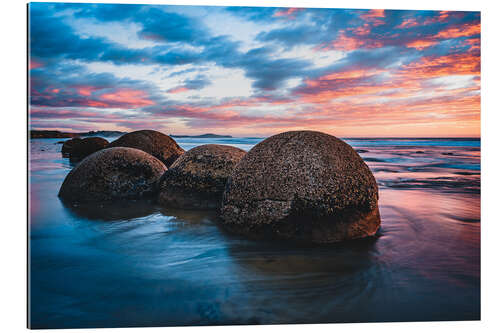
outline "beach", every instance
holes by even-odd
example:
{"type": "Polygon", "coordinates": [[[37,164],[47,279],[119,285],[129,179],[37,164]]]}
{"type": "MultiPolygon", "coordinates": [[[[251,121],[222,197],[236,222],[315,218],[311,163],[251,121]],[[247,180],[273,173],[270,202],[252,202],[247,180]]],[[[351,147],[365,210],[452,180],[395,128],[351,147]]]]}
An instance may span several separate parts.
{"type": "MultiPolygon", "coordinates": [[[[29,163],[29,258],[30,316],[32,328],[52,328],[205,325],[456,320],[480,320],[480,139],[414,139],[410,138],[362,139],[346,138],[346,142],[358,151],[373,172],[379,187],[379,203],[382,225],[375,237],[325,246],[306,247],[284,242],[253,241],[227,233],[218,225],[218,212],[168,209],[147,201],[94,205],[64,205],[57,196],[61,184],[73,166],[69,160],[62,157],[60,139],[31,139],[29,163]]],[[[175,140],[185,150],[207,143],[228,144],[247,151],[264,138],[179,138],[175,140]]]]}

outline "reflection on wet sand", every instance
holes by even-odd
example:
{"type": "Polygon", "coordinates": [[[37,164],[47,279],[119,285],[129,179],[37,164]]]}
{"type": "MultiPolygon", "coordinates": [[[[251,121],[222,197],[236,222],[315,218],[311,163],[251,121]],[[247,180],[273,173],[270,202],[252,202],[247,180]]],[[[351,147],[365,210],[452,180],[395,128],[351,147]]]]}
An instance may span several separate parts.
{"type": "Polygon", "coordinates": [[[282,244],[276,244],[264,242],[245,242],[242,240],[232,243],[228,242],[228,254],[232,256],[238,263],[248,269],[267,274],[292,275],[302,274],[303,276],[318,274],[331,274],[340,275],[363,269],[370,265],[377,237],[372,237],[365,239],[352,241],[325,246],[309,247],[299,247],[295,244],[286,243],[282,244]]]}
{"type": "Polygon", "coordinates": [[[70,212],[78,217],[93,220],[107,221],[130,220],[150,215],[157,210],[151,201],[143,200],[135,200],[119,202],[85,203],[86,204],[76,203],[69,203],[61,200],[62,203],[70,212]]]}

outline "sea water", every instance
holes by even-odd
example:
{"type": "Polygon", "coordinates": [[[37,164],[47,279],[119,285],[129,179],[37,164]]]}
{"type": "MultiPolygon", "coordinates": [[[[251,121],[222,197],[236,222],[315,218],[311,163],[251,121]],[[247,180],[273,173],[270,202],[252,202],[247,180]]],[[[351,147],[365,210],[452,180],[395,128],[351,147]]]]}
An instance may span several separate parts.
{"type": "MultiPolygon", "coordinates": [[[[227,233],[218,226],[216,212],[167,209],[145,202],[113,205],[101,204],[90,209],[63,205],[57,196],[60,186],[73,165],[61,155],[61,139],[35,139],[30,141],[29,174],[29,319],[32,328],[118,327],[141,326],[251,324],[456,320],[475,320],[480,318],[480,139],[418,139],[346,139],[361,155],[374,173],[379,185],[382,226],[376,237],[321,247],[300,247],[287,243],[272,243],[252,241],[227,233]]],[[[178,138],[178,142],[185,150],[206,143],[228,144],[248,150],[263,139],[259,138],[230,138],[212,139],[178,138]]]]}

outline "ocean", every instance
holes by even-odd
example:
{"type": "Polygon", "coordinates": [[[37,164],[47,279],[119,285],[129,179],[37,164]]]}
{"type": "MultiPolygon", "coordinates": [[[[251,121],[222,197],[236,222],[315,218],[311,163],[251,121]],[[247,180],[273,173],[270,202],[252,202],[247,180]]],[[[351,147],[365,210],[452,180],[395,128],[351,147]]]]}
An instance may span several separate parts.
{"type": "MultiPolygon", "coordinates": [[[[216,212],[167,209],[145,202],[99,205],[90,210],[77,206],[65,206],[57,196],[61,183],[73,166],[61,154],[61,139],[30,139],[29,174],[29,311],[31,328],[73,328],[153,326],[413,321],[456,320],[479,320],[480,313],[480,139],[459,139],[369,138],[371,139],[344,139],[359,152],[374,174],[379,184],[381,227],[376,237],[319,247],[305,247],[287,243],[256,242],[227,233],[218,226],[216,212]]],[[[213,143],[233,145],[248,151],[263,138],[231,138],[211,139],[177,138],[178,145],[187,150],[201,144],[213,143]]]]}

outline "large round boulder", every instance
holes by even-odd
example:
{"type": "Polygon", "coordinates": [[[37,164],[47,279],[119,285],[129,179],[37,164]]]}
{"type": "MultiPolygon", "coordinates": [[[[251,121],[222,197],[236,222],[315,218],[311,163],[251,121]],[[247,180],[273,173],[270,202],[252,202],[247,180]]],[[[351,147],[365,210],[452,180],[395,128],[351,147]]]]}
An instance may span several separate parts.
{"type": "Polygon", "coordinates": [[[82,139],[80,138],[75,138],[68,140],[64,141],[62,147],[61,152],[63,156],[68,157],[71,153],[74,146],[78,143],[82,141],[82,139]]]}
{"type": "Polygon", "coordinates": [[[237,166],[228,180],[224,194],[221,212],[222,224],[231,231],[254,238],[284,239],[307,243],[325,244],[374,235],[380,225],[380,216],[378,208],[378,188],[375,178],[363,160],[350,145],[335,137],[324,133],[310,131],[291,131],[272,136],[253,147],[243,158],[237,166]]]}
{"type": "Polygon", "coordinates": [[[231,146],[212,144],[208,144],[193,148],[178,158],[165,173],[159,181],[159,191],[158,202],[164,206],[177,208],[208,209],[219,208],[220,206],[227,179],[230,175],[237,164],[245,154],[245,151],[231,146]]]}
{"type": "Polygon", "coordinates": [[[119,147],[101,150],[82,160],[66,177],[59,191],[59,196],[66,201],[77,202],[96,202],[119,199],[138,199],[155,194],[156,183],[166,170],[165,165],[154,157],[138,149],[119,147]]]}
{"type": "Polygon", "coordinates": [[[168,167],[181,155],[184,153],[184,150],[169,136],[157,131],[149,130],[142,130],[138,131],[127,133],[111,143],[108,147],[129,147],[139,149],[148,153],[159,159],[161,161],[168,167]]]}
{"type": "Polygon", "coordinates": [[[107,147],[109,143],[106,139],[98,137],[88,137],[81,140],[73,144],[70,153],[70,159],[79,161],[92,154],[107,147]]]}

